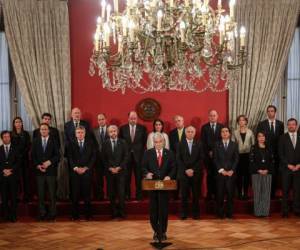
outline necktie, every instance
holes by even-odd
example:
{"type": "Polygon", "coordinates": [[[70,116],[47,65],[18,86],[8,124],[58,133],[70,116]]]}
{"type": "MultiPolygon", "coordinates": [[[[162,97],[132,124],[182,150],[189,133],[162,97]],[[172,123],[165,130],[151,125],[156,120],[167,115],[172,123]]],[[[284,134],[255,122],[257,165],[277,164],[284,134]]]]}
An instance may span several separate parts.
{"type": "Polygon", "coordinates": [[[178,133],[179,143],[181,141],[182,137],[182,135],[183,129],[179,130],[178,129],[178,133]]]}
{"type": "Polygon", "coordinates": [[[100,132],[100,136],[102,143],[104,140],[104,130],[102,126],[100,132]]]}
{"type": "Polygon", "coordinates": [[[158,152],[158,157],[157,158],[158,162],[158,166],[161,167],[162,165],[162,154],[160,149],[158,152]]]}
{"type": "Polygon", "coordinates": [[[130,134],[131,140],[131,142],[133,142],[135,137],[135,133],[134,126],[131,126],[130,134]]]}
{"type": "Polygon", "coordinates": [[[275,133],[274,128],[274,122],[272,120],[270,130],[273,135],[275,134],[274,131],[275,133]]]}
{"type": "Polygon", "coordinates": [[[83,141],[80,141],[79,144],[81,154],[83,150],[83,141]]]}
{"type": "Polygon", "coordinates": [[[5,156],[7,159],[9,154],[9,150],[8,146],[5,146],[5,156]]]}
{"type": "Polygon", "coordinates": [[[215,125],[214,122],[211,126],[211,128],[214,134],[215,132],[215,125]]]}
{"type": "Polygon", "coordinates": [[[189,152],[191,156],[192,153],[192,142],[190,142],[192,141],[188,142],[189,152]]]}
{"type": "Polygon", "coordinates": [[[226,151],[228,147],[228,143],[226,142],[225,141],[224,146],[224,147],[226,151]]]}
{"type": "Polygon", "coordinates": [[[116,151],[115,150],[116,145],[116,141],[114,140],[112,140],[112,152],[116,151]]]}
{"type": "Polygon", "coordinates": [[[46,150],[47,142],[45,138],[43,138],[43,143],[42,144],[43,150],[45,153],[46,150]]]}
{"type": "Polygon", "coordinates": [[[296,137],[294,132],[292,135],[292,143],[295,150],[296,147],[296,137]]]}
{"type": "Polygon", "coordinates": [[[76,129],[79,125],[79,122],[76,121],[75,123],[75,127],[76,129]]]}

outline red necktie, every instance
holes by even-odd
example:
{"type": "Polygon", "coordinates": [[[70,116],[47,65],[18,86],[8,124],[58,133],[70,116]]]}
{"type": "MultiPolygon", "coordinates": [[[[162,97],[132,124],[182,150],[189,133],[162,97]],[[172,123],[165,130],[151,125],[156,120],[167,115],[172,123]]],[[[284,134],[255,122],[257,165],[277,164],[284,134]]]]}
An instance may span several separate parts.
{"type": "Polygon", "coordinates": [[[158,157],[157,158],[158,162],[158,166],[161,167],[162,165],[162,154],[160,149],[158,152],[158,157]]]}

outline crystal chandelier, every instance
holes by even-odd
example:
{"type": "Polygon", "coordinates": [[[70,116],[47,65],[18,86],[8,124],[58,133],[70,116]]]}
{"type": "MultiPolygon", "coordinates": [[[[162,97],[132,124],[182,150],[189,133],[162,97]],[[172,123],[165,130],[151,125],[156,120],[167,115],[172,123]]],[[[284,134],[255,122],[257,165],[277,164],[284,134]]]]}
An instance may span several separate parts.
{"type": "Polygon", "coordinates": [[[229,7],[229,15],[225,15],[225,11],[222,7],[222,1],[218,0],[216,11],[211,7],[208,0],[128,0],[124,11],[120,13],[118,0],[113,1],[114,5],[113,14],[111,5],[102,0],[101,5],[101,16],[98,17],[93,50],[90,60],[89,74],[94,75],[98,71],[104,88],[110,91],[120,91],[124,93],[128,89],[138,93],[173,90],[180,91],[191,91],[200,93],[209,89],[216,92],[226,91],[232,83],[237,80],[238,72],[245,62],[246,58],[245,43],[245,28],[241,27],[239,31],[234,18],[234,12],[235,0],[230,0],[229,7]]]}

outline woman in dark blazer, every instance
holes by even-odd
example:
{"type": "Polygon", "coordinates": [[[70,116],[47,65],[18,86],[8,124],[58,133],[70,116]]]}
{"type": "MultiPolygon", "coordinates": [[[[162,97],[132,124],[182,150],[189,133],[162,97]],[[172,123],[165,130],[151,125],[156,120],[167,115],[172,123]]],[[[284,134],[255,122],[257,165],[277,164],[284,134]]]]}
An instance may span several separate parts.
{"type": "Polygon", "coordinates": [[[11,142],[13,146],[17,149],[20,162],[20,172],[19,170],[22,189],[23,199],[24,203],[29,201],[29,152],[31,143],[30,138],[30,136],[28,132],[24,130],[23,126],[23,122],[21,117],[16,117],[13,119],[12,128],[12,138],[11,142]]]}
{"type": "Polygon", "coordinates": [[[266,137],[264,132],[258,132],[257,137],[257,143],[251,148],[250,155],[250,169],[252,176],[252,185],[254,196],[254,215],[258,217],[265,217],[269,215],[270,203],[271,194],[272,174],[274,167],[274,159],[272,151],[268,147],[266,143],[266,137]]]}

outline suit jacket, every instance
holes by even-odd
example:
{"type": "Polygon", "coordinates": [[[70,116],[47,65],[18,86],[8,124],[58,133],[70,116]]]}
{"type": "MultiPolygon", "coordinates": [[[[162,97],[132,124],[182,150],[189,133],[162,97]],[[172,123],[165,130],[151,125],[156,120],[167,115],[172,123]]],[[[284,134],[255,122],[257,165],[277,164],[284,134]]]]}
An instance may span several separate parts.
{"type": "Polygon", "coordinates": [[[17,149],[14,145],[11,144],[8,156],[8,158],[5,157],[5,152],[4,145],[1,145],[0,148],[0,178],[6,178],[4,177],[3,176],[3,170],[6,169],[12,169],[13,174],[16,178],[18,176],[19,162],[20,164],[18,155],[19,153],[17,149]]]}
{"type": "Polygon", "coordinates": [[[172,179],[176,179],[176,165],[175,158],[173,152],[164,148],[162,154],[162,165],[163,166],[159,167],[155,148],[151,148],[153,149],[146,150],[144,154],[142,163],[143,171],[144,176],[145,176],[150,172],[154,174],[153,177],[154,181],[156,179],[162,180],[167,176],[168,176],[172,179]]]}
{"type": "Polygon", "coordinates": [[[235,172],[239,159],[238,145],[234,142],[230,141],[228,145],[227,150],[225,150],[224,146],[223,141],[218,141],[215,145],[213,153],[214,156],[213,160],[218,172],[222,168],[227,171],[232,170],[235,172]]]}
{"type": "Polygon", "coordinates": [[[145,152],[145,147],[147,139],[147,131],[145,126],[138,124],[136,125],[135,136],[133,143],[131,140],[129,123],[125,125],[123,125],[120,129],[120,138],[123,138],[126,142],[127,143],[129,152],[133,152],[134,157],[137,162],[140,162],[143,156],[144,150],[145,152]]]}
{"type": "Polygon", "coordinates": [[[70,143],[67,150],[69,163],[71,169],[71,173],[72,173],[74,168],[77,167],[87,167],[89,168],[88,173],[92,174],[91,173],[91,170],[96,160],[96,152],[95,150],[93,141],[89,139],[85,138],[85,139],[82,152],[80,152],[80,148],[78,144],[77,140],[70,143]]]}
{"type": "Polygon", "coordinates": [[[247,129],[244,142],[243,141],[240,132],[240,130],[238,129],[234,131],[232,135],[232,140],[236,142],[238,145],[240,155],[241,154],[246,153],[250,153],[251,148],[255,143],[255,137],[253,133],[250,129],[247,129]]]}
{"type": "MultiPolygon", "coordinates": [[[[279,121],[280,120],[275,120],[275,135],[272,134],[271,131],[268,119],[265,120],[260,122],[257,127],[257,133],[260,132],[264,132],[266,136],[266,141],[269,147],[271,147],[273,151],[274,152],[276,153],[278,148],[278,144],[280,136],[284,134],[284,126],[283,122],[279,121]]],[[[273,156],[276,157],[276,155],[273,156]]]]}
{"type": "MultiPolygon", "coordinates": [[[[64,138],[65,146],[68,147],[68,146],[71,142],[76,141],[75,132],[75,128],[73,120],[69,120],[71,121],[66,122],[64,126],[64,138]]],[[[80,126],[81,126],[85,127],[86,131],[86,138],[89,138],[90,136],[90,128],[89,123],[83,120],[80,120],[80,126]]]]}
{"type": "Polygon", "coordinates": [[[300,133],[297,133],[297,139],[296,148],[294,149],[289,133],[288,132],[281,136],[279,141],[278,152],[280,160],[280,166],[281,170],[292,171],[288,169],[288,164],[290,164],[295,165],[300,164],[300,133]]]}
{"type": "Polygon", "coordinates": [[[255,145],[253,146],[252,146],[249,157],[250,167],[250,173],[253,174],[258,174],[258,170],[268,170],[268,173],[271,174],[274,170],[274,159],[272,150],[268,149],[268,147],[264,148],[266,149],[261,149],[257,146],[259,145],[255,145]]]}
{"type": "Polygon", "coordinates": [[[207,123],[203,125],[201,129],[201,140],[203,147],[204,152],[207,157],[209,151],[213,151],[215,144],[217,141],[221,140],[221,129],[223,128],[223,124],[219,123],[216,123],[215,133],[211,128],[210,123],[207,123]]]}
{"type": "Polygon", "coordinates": [[[194,140],[193,141],[191,154],[190,155],[188,144],[186,138],[179,143],[178,144],[176,152],[176,158],[177,162],[178,174],[179,179],[183,178],[187,176],[185,172],[185,170],[189,169],[193,169],[194,171],[194,176],[200,176],[201,172],[202,172],[201,161],[203,160],[204,156],[203,149],[201,143],[194,140]]]}
{"type": "Polygon", "coordinates": [[[113,152],[112,148],[112,144],[110,139],[107,139],[103,144],[102,150],[103,156],[104,166],[107,173],[110,173],[109,168],[114,167],[121,167],[121,169],[120,173],[125,173],[126,168],[129,157],[128,147],[126,142],[124,139],[118,138],[113,152]]]}
{"type": "MultiPolygon", "coordinates": [[[[60,148],[61,144],[60,140],[59,133],[58,129],[53,127],[49,127],[49,134],[53,139],[54,137],[56,141],[59,148],[60,148]]],[[[41,137],[40,130],[39,128],[38,128],[33,131],[33,140],[38,137],[41,137]]]]}
{"type": "Polygon", "coordinates": [[[50,135],[48,139],[46,148],[44,153],[42,143],[42,139],[41,137],[37,137],[33,140],[31,153],[32,157],[33,165],[36,171],[37,176],[38,175],[55,176],[57,175],[57,166],[60,160],[60,155],[58,143],[56,138],[50,135]],[[48,160],[51,161],[51,165],[47,168],[45,173],[41,172],[40,170],[36,169],[37,166],[48,160]]]}
{"type": "MultiPolygon", "coordinates": [[[[175,153],[173,154],[176,154],[177,146],[179,142],[179,137],[177,128],[174,129],[169,132],[170,149],[175,153]]],[[[183,130],[181,140],[182,141],[186,138],[185,135],[185,128],[183,128],[183,130]]]]}
{"type": "Polygon", "coordinates": [[[100,135],[100,131],[98,126],[97,128],[94,128],[93,131],[94,138],[96,145],[97,148],[100,153],[102,150],[102,146],[104,142],[108,139],[109,139],[109,136],[107,132],[107,126],[106,129],[105,135],[104,138],[103,142],[100,135]]]}
{"type": "Polygon", "coordinates": [[[23,130],[20,134],[13,133],[12,136],[11,143],[18,152],[18,157],[23,161],[19,163],[23,166],[27,164],[28,164],[29,152],[31,144],[30,137],[29,133],[27,131],[23,130]]]}

